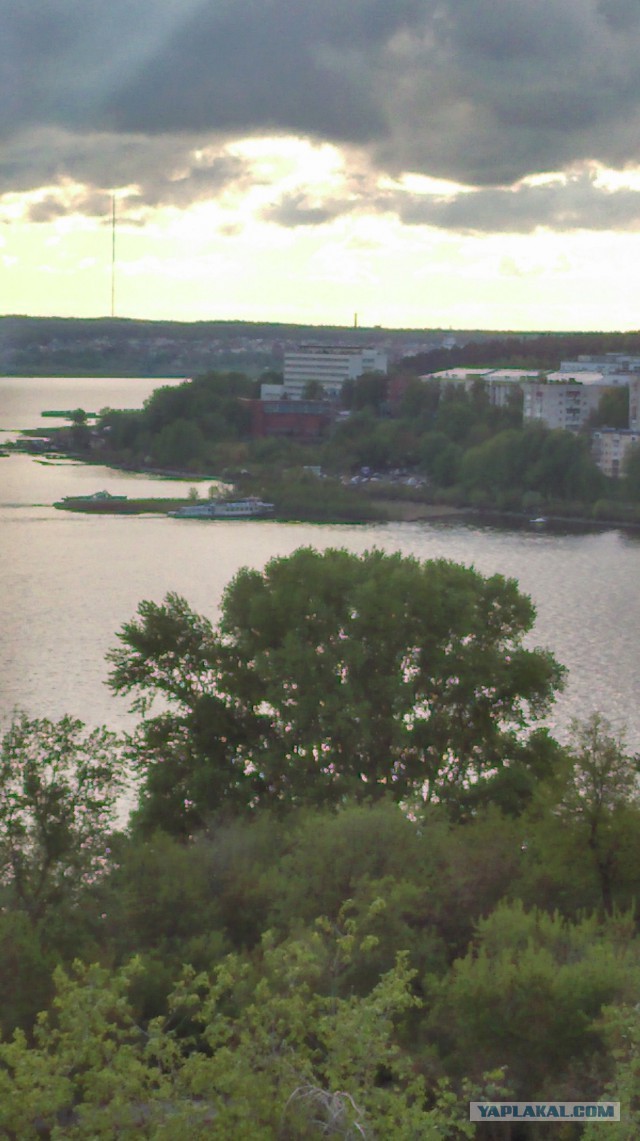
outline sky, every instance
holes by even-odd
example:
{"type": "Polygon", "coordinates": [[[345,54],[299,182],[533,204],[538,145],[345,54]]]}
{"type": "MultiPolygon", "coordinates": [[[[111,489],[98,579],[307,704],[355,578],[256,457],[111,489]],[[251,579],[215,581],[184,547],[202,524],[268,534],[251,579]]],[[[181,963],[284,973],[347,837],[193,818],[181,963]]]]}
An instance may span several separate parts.
{"type": "Polygon", "coordinates": [[[0,313],[94,317],[114,313],[120,317],[187,320],[231,319],[348,325],[397,327],[520,330],[627,330],[640,328],[640,6],[637,0],[120,0],[101,5],[79,0],[0,0],[0,313]],[[115,212],[115,274],[112,270],[112,208],[115,212]]]}

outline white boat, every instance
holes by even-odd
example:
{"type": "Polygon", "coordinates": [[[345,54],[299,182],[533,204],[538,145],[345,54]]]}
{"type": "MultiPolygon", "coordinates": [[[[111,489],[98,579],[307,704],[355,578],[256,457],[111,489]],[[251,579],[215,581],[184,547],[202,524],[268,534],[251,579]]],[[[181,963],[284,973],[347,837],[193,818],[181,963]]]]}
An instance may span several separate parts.
{"type": "Polygon", "coordinates": [[[249,497],[244,499],[233,501],[193,503],[168,513],[172,518],[224,519],[251,519],[264,517],[273,513],[274,505],[263,501],[256,497],[249,497]]]}

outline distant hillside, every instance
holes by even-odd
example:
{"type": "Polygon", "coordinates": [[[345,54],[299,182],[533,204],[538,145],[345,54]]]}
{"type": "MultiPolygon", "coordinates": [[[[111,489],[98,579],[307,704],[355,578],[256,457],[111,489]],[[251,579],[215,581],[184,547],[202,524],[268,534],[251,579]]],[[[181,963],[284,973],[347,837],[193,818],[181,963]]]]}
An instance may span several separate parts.
{"type": "Polygon", "coordinates": [[[91,375],[188,376],[212,370],[235,370],[254,377],[269,369],[281,370],[285,348],[305,343],[375,344],[387,351],[391,362],[414,374],[462,365],[556,368],[561,358],[607,351],[640,351],[640,333],[613,334],[488,332],[483,330],[399,329],[225,321],[186,322],[113,319],[77,319],[0,316],[0,372],[10,375],[91,375]]]}
{"type": "MultiPolygon", "coordinates": [[[[393,361],[453,346],[459,347],[470,341],[484,341],[497,335],[480,331],[413,330],[220,321],[197,322],[145,321],[103,318],[91,320],[0,316],[0,371],[12,375],[106,375],[187,376],[215,369],[240,371],[255,376],[267,369],[281,369],[285,347],[311,341],[316,343],[375,344],[385,348],[393,361]]],[[[505,333],[504,338],[523,336],[505,333]]]]}
{"type": "Polygon", "coordinates": [[[640,333],[558,333],[520,337],[500,337],[493,333],[450,347],[438,347],[404,359],[400,366],[403,371],[418,375],[459,367],[513,368],[549,371],[557,369],[561,360],[575,359],[582,354],[596,355],[612,352],[640,353],[640,333]]]}

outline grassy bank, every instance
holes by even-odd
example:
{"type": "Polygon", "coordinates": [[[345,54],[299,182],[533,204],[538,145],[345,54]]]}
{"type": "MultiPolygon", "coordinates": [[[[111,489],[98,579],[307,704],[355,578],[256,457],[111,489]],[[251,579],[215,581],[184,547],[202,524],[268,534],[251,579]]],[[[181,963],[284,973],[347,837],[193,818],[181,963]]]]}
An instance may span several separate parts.
{"type": "Polygon", "coordinates": [[[192,500],[184,498],[142,498],[140,499],[114,500],[81,500],[61,501],[54,504],[57,509],[80,513],[118,515],[164,514],[191,504],[192,500]]]}

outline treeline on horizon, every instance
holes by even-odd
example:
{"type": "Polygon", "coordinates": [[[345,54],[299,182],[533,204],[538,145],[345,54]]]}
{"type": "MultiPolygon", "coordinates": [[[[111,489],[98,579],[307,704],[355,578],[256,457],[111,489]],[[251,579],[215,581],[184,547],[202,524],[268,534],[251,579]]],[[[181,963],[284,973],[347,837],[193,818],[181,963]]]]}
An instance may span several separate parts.
{"type": "Polygon", "coordinates": [[[597,355],[613,352],[640,354],[640,332],[610,333],[551,333],[501,336],[487,333],[481,340],[472,339],[462,345],[436,349],[407,358],[399,366],[412,374],[434,372],[457,367],[518,368],[545,371],[556,371],[563,359],[575,359],[582,354],[597,355]]]}
{"type": "MultiPolygon", "coordinates": [[[[213,368],[242,368],[256,375],[268,368],[281,368],[285,344],[311,340],[332,343],[364,344],[382,340],[400,343],[413,333],[401,330],[361,329],[356,327],[310,326],[282,323],[231,321],[199,321],[195,322],[149,321],[114,318],[79,319],[16,317],[0,317],[0,364],[9,374],[20,375],[32,372],[43,375],[88,374],[132,376],[187,376],[213,368]]],[[[438,339],[438,333],[429,331],[415,336],[438,339]]]]}
{"type": "Polygon", "coordinates": [[[0,316],[0,364],[10,374],[30,373],[51,374],[149,375],[154,376],[191,374],[213,367],[234,367],[232,359],[219,360],[227,343],[237,355],[239,341],[255,340],[269,343],[257,351],[247,346],[238,358],[241,368],[251,367],[256,376],[264,368],[281,367],[284,343],[306,341],[355,344],[384,343],[402,355],[403,342],[434,341],[433,349],[400,359],[398,368],[412,372],[428,372],[461,365],[550,369],[558,366],[560,359],[574,357],[581,353],[640,352],[640,332],[497,332],[475,329],[412,329],[220,320],[186,322],[102,317],[90,319],[15,316],[0,316]],[[445,349],[439,343],[453,337],[460,343],[445,349]]]}
{"type": "MultiPolygon", "coordinates": [[[[488,1134],[468,1121],[468,1099],[623,1101],[623,1122],[616,1135],[631,1141],[640,1129],[637,1083],[640,969],[637,907],[640,860],[639,761],[601,715],[587,711],[563,746],[541,724],[565,676],[550,652],[528,648],[536,611],[514,582],[442,560],[424,563],[399,555],[304,549],[237,574],[225,591],[217,627],[173,593],[161,603],[142,601],[108,656],[112,691],[131,700],[139,722],[125,739],[66,717],[57,722],[18,716],[2,740],[0,767],[0,1132],[13,1139],[43,1138],[300,1139],[324,1136],[458,1141],[488,1134]],[[117,823],[116,804],[125,789],[133,809],[128,824],[117,823]]],[[[598,1141],[599,1125],[563,1126],[558,1136],[598,1141]]],[[[519,1141],[538,1135],[534,1129],[500,1124],[500,1136],[519,1141]]]]}

